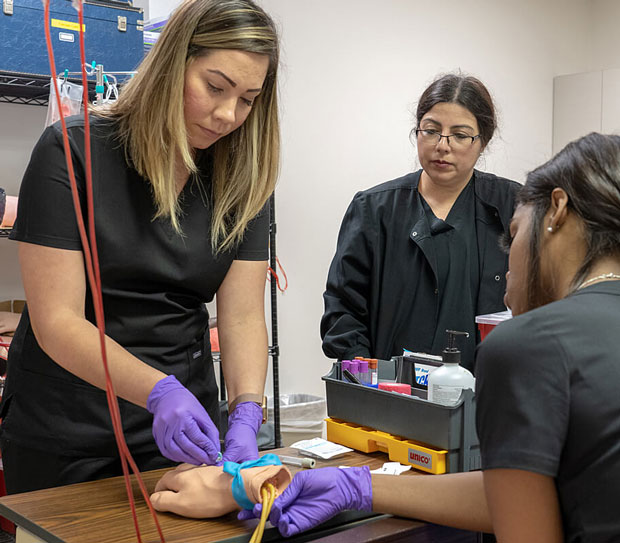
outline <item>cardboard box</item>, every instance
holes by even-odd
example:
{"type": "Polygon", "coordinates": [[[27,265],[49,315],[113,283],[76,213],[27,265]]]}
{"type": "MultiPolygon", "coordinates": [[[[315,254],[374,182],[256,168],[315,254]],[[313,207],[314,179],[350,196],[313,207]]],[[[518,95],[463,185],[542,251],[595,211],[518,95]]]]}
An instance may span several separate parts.
{"type": "Polygon", "coordinates": [[[3,311],[17,313],[22,313],[25,306],[25,300],[7,300],[3,301],[0,301],[0,311],[3,311]]]}

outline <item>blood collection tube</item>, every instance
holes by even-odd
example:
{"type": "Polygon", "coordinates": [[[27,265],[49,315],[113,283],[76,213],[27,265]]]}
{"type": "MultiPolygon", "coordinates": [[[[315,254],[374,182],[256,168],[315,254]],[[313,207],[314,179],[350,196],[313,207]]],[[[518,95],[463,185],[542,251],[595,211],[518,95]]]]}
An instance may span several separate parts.
{"type": "Polygon", "coordinates": [[[359,377],[358,377],[362,384],[367,385],[368,385],[370,381],[369,377],[368,364],[367,360],[361,360],[359,363],[359,377]]]}
{"type": "Polygon", "coordinates": [[[378,360],[376,359],[370,359],[368,363],[369,365],[369,374],[370,380],[369,384],[373,386],[378,384],[378,360]]]}
{"type": "MultiPolygon", "coordinates": [[[[351,361],[349,360],[342,360],[341,363],[341,374],[344,375],[344,370],[349,370],[350,372],[350,367],[351,361]]],[[[343,380],[347,381],[345,380],[343,376],[343,380]]]]}

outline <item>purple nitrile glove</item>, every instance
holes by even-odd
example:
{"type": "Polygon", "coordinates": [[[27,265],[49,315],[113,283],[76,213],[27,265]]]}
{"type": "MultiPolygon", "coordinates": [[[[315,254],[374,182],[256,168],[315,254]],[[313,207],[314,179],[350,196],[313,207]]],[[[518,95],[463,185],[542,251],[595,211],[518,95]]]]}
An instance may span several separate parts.
{"type": "MultiPolygon", "coordinates": [[[[340,512],[348,509],[364,511],[372,511],[372,489],[370,469],[366,466],[361,467],[341,468],[331,467],[301,471],[296,474],[290,484],[274,502],[269,517],[271,524],[277,527],[282,536],[288,537],[317,526],[340,512]]],[[[242,510],[238,515],[238,520],[246,520],[261,517],[262,504],[256,504],[252,510],[242,510]]]]}
{"type": "Polygon", "coordinates": [[[147,400],[147,410],[154,415],[153,426],[153,436],[162,454],[170,460],[198,465],[203,464],[214,465],[220,456],[219,432],[206,411],[195,396],[177,380],[174,375],[170,375],[156,383],[147,400]]]}
{"type": "Polygon", "coordinates": [[[263,414],[262,409],[256,402],[242,402],[235,407],[228,420],[228,429],[225,439],[225,448],[221,463],[228,461],[239,463],[250,460],[259,459],[257,441],[257,435],[263,419],[263,414]]]}

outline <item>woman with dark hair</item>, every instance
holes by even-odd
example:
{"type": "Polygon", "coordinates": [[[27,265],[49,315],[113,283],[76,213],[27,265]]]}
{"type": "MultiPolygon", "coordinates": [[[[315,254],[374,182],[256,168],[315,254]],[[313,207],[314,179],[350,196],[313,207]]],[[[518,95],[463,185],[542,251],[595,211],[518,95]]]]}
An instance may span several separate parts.
{"type": "Polygon", "coordinates": [[[475,169],[475,165],[492,138],[496,127],[495,106],[486,87],[475,77],[451,74],[438,78],[422,93],[417,108],[415,129],[411,132],[416,139],[420,170],[356,194],[343,220],[324,295],[325,311],[321,323],[324,353],[330,358],[347,359],[359,356],[387,359],[403,353],[403,349],[439,354],[446,345],[446,328],[470,333],[462,354],[463,365],[472,368],[476,337],[475,315],[502,311],[507,259],[498,246],[497,239],[507,230],[519,184],[475,169]]]}
{"type": "MultiPolygon", "coordinates": [[[[228,460],[238,462],[258,458],[256,435],[263,420],[263,392],[267,368],[267,334],[264,316],[264,287],[267,270],[269,217],[266,204],[274,188],[279,166],[279,129],[277,95],[279,45],[275,24],[253,0],[185,0],[175,9],[156,44],[111,106],[93,111],[90,117],[94,217],[101,273],[108,364],[120,406],[127,443],[141,471],[180,463],[209,464],[228,460]],[[208,332],[209,315],[204,305],[216,296],[221,358],[230,405],[222,459],[219,426],[220,407],[208,332]]],[[[7,380],[0,417],[2,421],[1,447],[7,490],[12,493],[118,475],[123,473],[106,401],[106,383],[100,347],[65,160],[61,125],[48,127],[35,147],[21,187],[18,216],[10,238],[19,241],[19,257],[27,304],[9,352],[7,380]]],[[[87,160],[84,145],[85,122],[80,116],[67,120],[67,132],[83,210],[85,206],[87,160]]]]}
{"type": "MultiPolygon", "coordinates": [[[[589,135],[568,145],[556,157],[529,174],[505,240],[510,247],[506,301],[516,317],[495,328],[477,349],[477,428],[481,447],[482,471],[423,477],[398,477],[370,474],[368,467],[309,470],[298,473],[273,506],[269,519],[286,537],[311,528],[344,509],[373,510],[471,530],[494,532],[500,542],[617,541],[620,533],[620,394],[620,363],[618,337],[620,330],[620,136],[589,135]]],[[[240,514],[243,519],[261,514],[260,504],[240,514]]]]}

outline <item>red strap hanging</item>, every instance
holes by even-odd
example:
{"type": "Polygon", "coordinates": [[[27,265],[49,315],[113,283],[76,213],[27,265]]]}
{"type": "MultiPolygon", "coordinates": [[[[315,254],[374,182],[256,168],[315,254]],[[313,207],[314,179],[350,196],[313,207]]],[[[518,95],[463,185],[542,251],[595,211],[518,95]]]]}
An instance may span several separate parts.
{"type": "Polygon", "coordinates": [[[268,274],[267,278],[270,282],[272,276],[274,277],[278,290],[283,293],[287,290],[288,286],[288,279],[285,271],[280,262],[278,257],[276,256],[277,267],[279,267],[281,271],[284,278],[285,283],[284,287],[281,287],[280,282],[279,275],[270,267],[268,267],[268,274]]]}
{"type": "Polygon", "coordinates": [[[165,543],[165,539],[138,468],[127,446],[122,430],[122,424],[117,399],[109,372],[105,342],[105,324],[101,288],[101,283],[94,224],[94,213],[92,183],[92,169],[88,107],[88,83],[85,65],[85,52],[83,32],[84,27],[83,6],[80,0],[77,5],[79,29],[80,57],[82,68],[84,115],[85,159],[87,210],[90,243],[87,237],[80,203],[66,125],[60,102],[60,95],[55,75],[56,69],[50,32],[49,0],[44,1],[45,16],[45,34],[52,78],[61,121],[66,164],[71,186],[73,202],[85,259],[87,275],[92,295],[97,327],[99,331],[102,360],[106,377],[106,393],[115,436],[121,460],[125,484],[138,541],[142,542],[128,468],[128,463],[135,475],[141,491],[154,520],[161,542],[165,543]]]}

